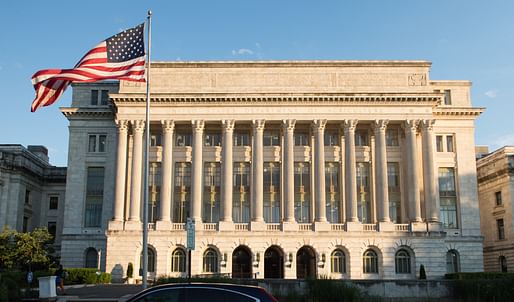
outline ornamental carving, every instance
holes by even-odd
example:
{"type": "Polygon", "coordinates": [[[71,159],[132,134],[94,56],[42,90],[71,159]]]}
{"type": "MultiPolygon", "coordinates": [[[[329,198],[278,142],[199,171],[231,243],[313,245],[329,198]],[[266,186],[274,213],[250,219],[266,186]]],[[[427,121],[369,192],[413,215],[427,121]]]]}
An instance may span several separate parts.
{"type": "Polygon", "coordinates": [[[409,75],[408,76],[408,85],[411,86],[426,86],[427,83],[426,74],[411,74],[409,75]]]}
{"type": "Polygon", "coordinates": [[[433,119],[429,119],[425,120],[422,120],[420,124],[420,126],[423,130],[428,131],[432,131],[433,129],[433,125],[435,124],[435,120],[433,119]]]}
{"type": "Polygon", "coordinates": [[[203,131],[205,126],[205,122],[202,120],[193,120],[191,121],[193,128],[193,130],[196,132],[201,132],[203,131]]]}
{"type": "Polygon", "coordinates": [[[327,121],[326,119],[323,119],[319,120],[314,120],[313,123],[313,127],[315,131],[317,131],[321,132],[325,130],[325,127],[327,123],[327,121]]]}
{"type": "Polygon", "coordinates": [[[384,120],[376,120],[373,122],[373,126],[375,131],[385,131],[389,122],[390,121],[386,119],[384,120]]]}
{"type": "Polygon", "coordinates": [[[283,120],[283,124],[284,130],[290,132],[290,131],[294,131],[295,123],[296,125],[296,120],[294,119],[290,119],[288,120],[283,120]]]}
{"type": "Polygon", "coordinates": [[[126,132],[128,129],[128,121],[126,120],[116,120],[116,125],[118,129],[118,132],[126,132]]]}
{"type": "Polygon", "coordinates": [[[358,120],[356,119],[352,119],[354,120],[344,120],[343,122],[343,126],[345,131],[355,131],[356,127],[358,123],[358,120]]]}
{"type": "Polygon", "coordinates": [[[132,120],[131,123],[133,131],[136,132],[140,133],[144,132],[145,128],[145,121],[143,120],[132,120]]]}
{"type": "Polygon", "coordinates": [[[233,131],[235,127],[235,120],[222,120],[222,126],[223,130],[229,132],[233,132],[233,131]]]}
{"type": "Polygon", "coordinates": [[[162,120],[161,123],[163,131],[164,132],[173,132],[174,128],[175,125],[173,120],[162,120]]]}
{"type": "Polygon", "coordinates": [[[263,131],[265,126],[265,121],[264,119],[261,119],[257,120],[252,120],[252,124],[254,131],[263,131]]]}
{"type": "Polygon", "coordinates": [[[403,126],[406,132],[408,131],[415,132],[417,131],[417,128],[420,122],[420,120],[405,120],[403,126]]]}

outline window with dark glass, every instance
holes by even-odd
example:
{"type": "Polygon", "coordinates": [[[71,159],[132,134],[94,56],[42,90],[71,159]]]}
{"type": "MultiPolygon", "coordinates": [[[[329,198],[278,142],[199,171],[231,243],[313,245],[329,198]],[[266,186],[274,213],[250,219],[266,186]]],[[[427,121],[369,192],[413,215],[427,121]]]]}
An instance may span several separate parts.
{"type": "Polygon", "coordinates": [[[162,175],[161,162],[150,162],[149,165],[149,178],[148,182],[149,196],[149,213],[148,211],[149,217],[149,222],[155,222],[159,217],[160,208],[161,188],[162,175]]]}
{"type": "Polygon", "coordinates": [[[221,140],[222,142],[221,133],[208,132],[210,133],[206,133],[204,137],[204,146],[208,146],[212,147],[217,146],[221,146],[221,140]]]}
{"type": "Polygon", "coordinates": [[[402,249],[395,254],[395,270],[397,274],[410,274],[411,272],[411,259],[410,255],[406,250],[402,249]]]}
{"type": "Polygon", "coordinates": [[[280,146],[280,130],[265,130],[263,134],[263,145],[266,146],[280,146]]]}
{"type": "Polygon", "coordinates": [[[339,249],[336,249],[331,255],[331,272],[334,273],[338,273],[342,274],[346,273],[346,266],[345,255],[343,251],[339,249]]]}
{"type": "Polygon", "coordinates": [[[452,104],[451,97],[451,90],[444,90],[444,105],[450,105],[452,104]]]}
{"type": "Polygon", "coordinates": [[[398,162],[387,162],[388,187],[389,207],[389,214],[390,218],[393,223],[400,223],[401,219],[401,201],[400,178],[400,171],[398,162]]]}
{"type": "Polygon", "coordinates": [[[251,145],[250,138],[250,133],[247,131],[235,131],[233,136],[234,142],[234,146],[249,146],[251,145]]]}
{"type": "Polygon", "coordinates": [[[101,222],[103,201],[104,185],[104,167],[88,167],[87,172],[86,195],[84,225],[86,227],[101,227],[101,222]]]}
{"type": "Polygon", "coordinates": [[[54,221],[49,221],[47,224],[48,231],[49,233],[52,237],[51,241],[54,242],[56,238],[57,228],[57,223],[54,221]]]}
{"type": "Polygon", "coordinates": [[[356,130],[355,133],[355,145],[358,146],[369,146],[369,138],[368,131],[366,130],[356,130]]]}
{"type": "Polygon", "coordinates": [[[250,163],[244,162],[234,162],[233,167],[233,218],[234,222],[239,223],[248,223],[250,220],[250,163]]]}
{"type": "Polygon", "coordinates": [[[186,255],[184,250],[180,248],[178,248],[174,250],[172,254],[171,269],[172,272],[186,272],[186,255]]]}
{"type": "Polygon", "coordinates": [[[31,191],[29,190],[25,190],[25,200],[24,198],[25,204],[30,204],[31,198],[30,199],[31,195],[31,191]]]}
{"type": "Polygon", "coordinates": [[[90,134],[89,137],[88,148],[88,152],[106,152],[106,141],[107,135],[105,134],[90,134]]]}
{"type": "Polygon", "coordinates": [[[446,138],[446,151],[449,152],[454,152],[454,139],[453,135],[447,135],[446,138]]]}
{"type": "Polygon", "coordinates": [[[438,135],[436,137],[436,151],[439,152],[444,152],[443,147],[443,136],[439,135],[438,135]]]}
{"type": "Polygon", "coordinates": [[[103,105],[108,105],[109,97],[108,95],[109,91],[107,90],[101,90],[101,97],[100,104],[103,105]]]}
{"type": "Polygon", "coordinates": [[[85,253],[85,268],[92,268],[97,269],[98,267],[98,253],[96,249],[91,247],[87,249],[85,253]]]}
{"type": "Polygon", "coordinates": [[[211,248],[210,248],[205,251],[205,252],[203,256],[203,272],[210,273],[217,273],[218,271],[218,256],[216,251],[211,248]]]}
{"type": "Polygon", "coordinates": [[[441,221],[445,228],[458,228],[457,219],[457,196],[455,182],[455,172],[454,168],[441,167],[439,170],[439,184],[440,206],[440,211],[441,221]]]}
{"type": "Polygon", "coordinates": [[[150,146],[154,147],[157,146],[162,146],[162,135],[159,133],[152,133],[150,137],[150,146]]]}
{"type": "Polygon", "coordinates": [[[98,101],[99,91],[97,90],[91,90],[91,105],[95,105],[94,106],[98,105],[98,101]]]}
{"type": "Polygon", "coordinates": [[[371,211],[370,188],[370,182],[369,163],[365,162],[358,162],[356,171],[357,185],[357,204],[359,221],[363,223],[371,223],[371,211]]]}
{"type": "Polygon", "coordinates": [[[181,132],[177,132],[175,141],[175,145],[181,147],[188,146],[192,146],[192,135],[191,133],[181,132]]]}
{"type": "Polygon", "coordinates": [[[378,257],[375,251],[374,251],[370,249],[364,253],[363,258],[363,273],[368,273],[377,274],[378,272],[378,257]]]}
{"type": "Polygon", "coordinates": [[[499,192],[495,192],[495,198],[496,206],[501,206],[503,204],[502,199],[502,195],[501,191],[497,191],[499,192]]]}
{"type": "Polygon", "coordinates": [[[446,257],[446,261],[447,273],[454,273],[459,272],[460,268],[460,264],[459,253],[455,250],[452,249],[447,252],[446,257]]]}
{"type": "Polygon", "coordinates": [[[498,240],[504,240],[505,238],[505,232],[504,223],[504,219],[498,219],[496,220],[497,226],[498,240]]]}
{"type": "Polygon", "coordinates": [[[326,130],[324,134],[324,145],[327,146],[338,146],[339,144],[339,135],[337,130],[326,130]]]}
{"type": "Polygon", "coordinates": [[[502,255],[502,256],[499,257],[500,269],[500,270],[502,273],[506,273],[508,272],[507,261],[506,257],[502,255]]]}
{"type": "Polygon", "coordinates": [[[295,146],[309,146],[310,144],[309,139],[310,141],[310,137],[308,133],[309,132],[295,131],[294,136],[294,142],[295,146]]]}
{"type": "Polygon", "coordinates": [[[386,132],[386,146],[399,146],[399,134],[397,129],[387,129],[386,132]]]}
{"type": "Polygon", "coordinates": [[[24,216],[23,219],[22,228],[22,232],[28,232],[29,222],[29,217],[24,216]]]}
{"type": "Polygon", "coordinates": [[[310,167],[308,162],[294,162],[294,203],[295,217],[296,221],[302,223],[306,223],[310,222],[310,167]]]}
{"type": "Polygon", "coordinates": [[[219,162],[205,162],[204,165],[204,178],[203,211],[202,216],[203,222],[210,223],[214,223],[219,221],[220,213],[220,194],[221,172],[221,166],[219,162]]]}
{"type": "Polygon", "coordinates": [[[59,200],[58,196],[50,196],[49,199],[49,209],[52,210],[57,210],[58,208],[58,200],[59,200]]]}
{"type": "Polygon", "coordinates": [[[276,162],[265,162],[263,170],[263,193],[264,218],[265,222],[270,223],[280,223],[280,203],[281,199],[280,192],[280,163],[276,162]]]}
{"type": "Polygon", "coordinates": [[[189,213],[191,197],[191,163],[187,162],[175,162],[174,185],[174,192],[173,207],[172,216],[173,222],[184,223],[186,222],[186,218],[190,216],[189,213]]]}
{"type": "Polygon", "coordinates": [[[341,223],[340,214],[340,206],[339,208],[341,202],[340,197],[340,190],[339,183],[340,179],[339,172],[339,162],[325,162],[325,183],[326,205],[326,214],[327,220],[331,223],[341,223]]]}
{"type": "MultiPolygon", "coordinates": [[[[155,273],[156,259],[156,255],[154,249],[149,247],[147,250],[147,256],[148,254],[147,261],[148,265],[147,267],[147,271],[150,273],[155,273]]],[[[140,268],[144,267],[143,266],[143,251],[141,251],[140,258],[140,268]]]]}

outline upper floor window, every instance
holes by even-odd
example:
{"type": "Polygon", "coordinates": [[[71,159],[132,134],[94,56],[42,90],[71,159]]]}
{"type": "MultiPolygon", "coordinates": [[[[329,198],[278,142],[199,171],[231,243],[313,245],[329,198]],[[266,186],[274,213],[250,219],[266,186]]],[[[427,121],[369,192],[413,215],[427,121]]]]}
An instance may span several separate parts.
{"type": "Polygon", "coordinates": [[[358,146],[369,146],[369,140],[368,131],[366,130],[356,130],[355,133],[355,145],[358,146]]]}
{"type": "Polygon", "coordinates": [[[327,146],[338,146],[339,144],[339,136],[337,130],[326,130],[324,134],[324,145],[327,146]]]}
{"type": "Polygon", "coordinates": [[[107,135],[105,134],[89,134],[88,152],[106,152],[106,141],[107,135]]]}
{"type": "Polygon", "coordinates": [[[396,129],[387,129],[386,132],[386,146],[399,146],[399,137],[398,130],[396,129]]]}
{"type": "Polygon", "coordinates": [[[497,219],[496,222],[497,222],[497,226],[498,240],[504,240],[505,238],[504,220],[505,219],[497,219]]]}
{"type": "Polygon", "coordinates": [[[444,105],[452,105],[451,94],[451,90],[444,90],[444,105]]]}
{"type": "Polygon", "coordinates": [[[455,172],[454,168],[448,167],[439,167],[439,184],[440,206],[441,221],[442,221],[444,227],[449,228],[457,228],[457,198],[455,182],[455,172]]]}
{"type": "Polygon", "coordinates": [[[49,208],[50,210],[54,210],[58,209],[58,200],[59,200],[58,196],[50,196],[49,199],[49,208]]]}
{"type": "Polygon", "coordinates": [[[108,105],[109,96],[108,95],[109,91],[107,90],[91,90],[91,105],[95,105],[93,106],[100,105],[104,105],[102,106],[108,105]]]}
{"type": "Polygon", "coordinates": [[[499,192],[495,192],[495,198],[496,206],[501,206],[503,204],[502,199],[502,195],[501,191],[497,191],[499,192]]]}
{"type": "Polygon", "coordinates": [[[294,142],[295,146],[309,146],[309,137],[308,133],[304,132],[295,132],[294,135],[294,142]]]}
{"type": "Polygon", "coordinates": [[[26,190],[25,193],[25,204],[30,204],[30,198],[31,192],[30,190],[26,190]]]}
{"type": "Polygon", "coordinates": [[[453,135],[447,135],[446,138],[446,151],[449,152],[454,152],[454,140],[453,135]]]}
{"type": "Polygon", "coordinates": [[[234,140],[234,146],[250,146],[250,135],[248,131],[235,131],[234,136],[233,134],[234,140]]]}
{"type": "Polygon", "coordinates": [[[454,135],[450,134],[446,134],[448,135],[437,135],[436,138],[436,151],[439,152],[455,152],[455,148],[454,135]]]}
{"type": "Polygon", "coordinates": [[[508,168],[510,169],[514,169],[514,155],[508,155],[507,160],[508,158],[508,168]]]}
{"type": "Polygon", "coordinates": [[[85,223],[84,222],[85,227],[101,227],[102,209],[103,204],[104,182],[104,167],[88,167],[87,170],[86,197],[84,217],[85,223]]]}
{"type": "Polygon", "coordinates": [[[154,147],[157,146],[162,146],[162,135],[159,133],[153,133],[155,134],[151,134],[150,139],[150,146],[154,147]]]}
{"type": "Polygon", "coordinates": [[[221,146],[221,141],[222,141],[220,133],[206,133],[205,135],[204,142],[204,146],[210,146],[212,147],[217,146],[221,146]]]}
{"type": "Polygon", "coordinates": [[[187,146],[191,146],[192,144],[192,134],[190,133],[177,132],[176,136],[175,145],[180,147],[187,146]]]}
{"type": "Polygon", "coordinates": [[[263,134],[263,145],[266,146],[280,146],[280,131],[278,130],[265,130],[263,134]]]}
{"type": "Polygon", "coordinates": [[[436,138],[436,148],[437,152],[441,152],[445,151],[443,149],[443,136],[441,135],[437,135],[436,138]]]}

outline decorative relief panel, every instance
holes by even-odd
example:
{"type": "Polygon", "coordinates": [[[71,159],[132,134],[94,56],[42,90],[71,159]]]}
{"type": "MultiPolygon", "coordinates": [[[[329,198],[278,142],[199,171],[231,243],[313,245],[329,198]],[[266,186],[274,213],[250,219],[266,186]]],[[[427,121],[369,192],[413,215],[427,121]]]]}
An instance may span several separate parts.
{"type": "Polygon", "coordinates": [[[408,85],[411,86],[426,86],[427,84],[426,74],[410,74],[408,77],[408,85]]]}

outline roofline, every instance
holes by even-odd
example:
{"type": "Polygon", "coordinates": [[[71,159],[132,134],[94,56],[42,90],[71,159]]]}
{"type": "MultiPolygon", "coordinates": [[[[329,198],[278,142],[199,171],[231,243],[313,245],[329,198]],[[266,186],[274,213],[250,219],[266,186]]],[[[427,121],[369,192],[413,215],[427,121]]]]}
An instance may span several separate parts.
{"type": "Polygon", "coordinates": [[[240,67],[244,66],[261,67],[362,67],[417,67],[429,67],[433,64],[429,61],[423,60],[279,60],[275,61],[272,60],[268,61],[152,61],[150,65],[157,67],[173,67],[190,68],[207,67],[211,68],[216,67],[240,67]]]}

